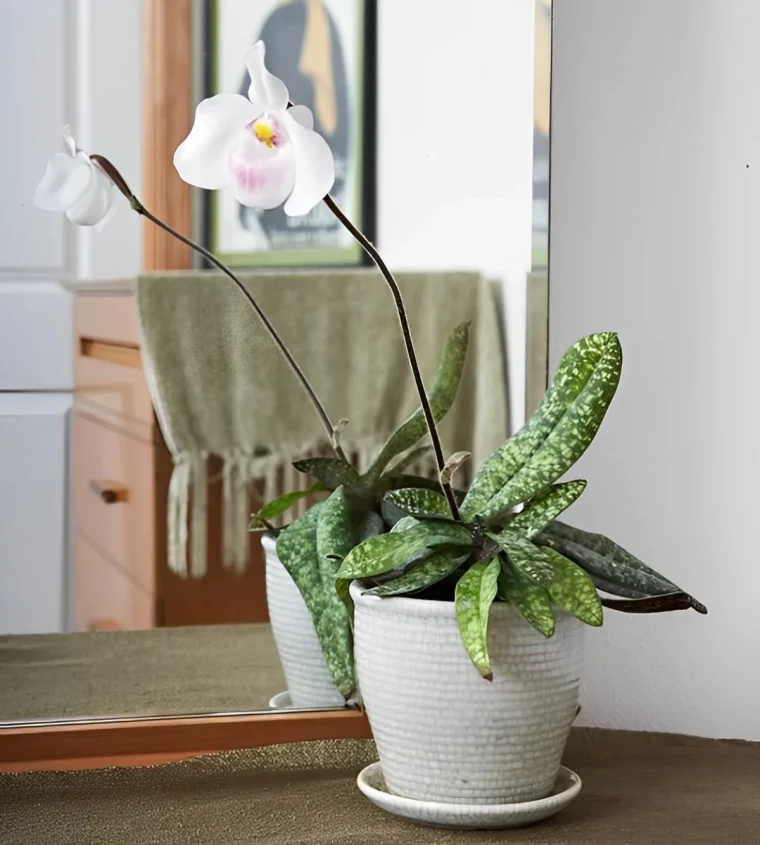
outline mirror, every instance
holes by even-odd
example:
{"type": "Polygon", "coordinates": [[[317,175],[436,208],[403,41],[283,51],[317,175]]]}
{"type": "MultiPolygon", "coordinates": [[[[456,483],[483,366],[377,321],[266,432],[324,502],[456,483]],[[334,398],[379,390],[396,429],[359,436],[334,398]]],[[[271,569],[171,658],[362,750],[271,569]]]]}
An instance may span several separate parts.
{"type": "MultiPolygon", "coordinates": [[[[140,270],[190,270],[199,265],[187,248],[123,208],[102,232],[84,231],[31,207],[33,187],[71,114],[90,115],[77,129],[81,146],[109,155],[151,211],[241,266],[265,268],[296,258],[301,267],[355,265],[361,253],[321,210],[296,227],[281,215],[251,214],[224,193],[214,201],[179,180],[171,165],[174,151],[193,123],[194,102],[223,90],[243,91],[243,67],[224,69],[218,56],[242,55],[247,41],[266,35],[272,57],[278,40],[300,32],[298,48],[278,72],[310,103],[323,132],[335,140],[336,199],[371,236],[377,215],[379,243],[396,266],[442,273],[473,269],[503,281],[505,262],[478,257],[504,224],[457,211],[492,201],[464,184],[452,201],[445,175],[462,164],[458,139],[440,134],[434,109],[410,108],[402,99],[408,84],[394,69],[403,50],[405,73],[419,73],[437,109],[441,74],[451,73],[449,48],[433,47],[426,38],[428,18],[385,6],[378,22],[370,0],[295,0],[257,3],[254,22],[242,23],[246,4],[217,0],[206,5],[172,0],[117,1],[74,13],[67,4],[50,2],[56,13],[41,22],[33,4],[6,4],[0,14],[17,47],[4,56],[6,77],[29,78],[29,100],[45,102],[47,79],[63,87],[54,109],[29,115],[8,102],[22,129],[3,177],[21,220],[2,234],[4,274],[11,282],[0,293],[0,344],[9,339],[0,356],[0,492],[0,722],[241,712],[345,706],[342,696],[316,691],[294,701],[278,652],[296,653],[307,662],[319,659],[319,642],[283,644],[289,625],[275,643],[271,620],[276,584],[268,574],[259,534],[245,538],[245,566],[225,567],[222,561],[229,512],[225,489],[231,474],[219,458],[209,460],[205,506],[205,575],[186,579],[171,571],[170,490],[176,462],[151,404],[135,298],[135,278],[140,270]],[[375,72],[399,102],[379,104],[407,127],[413,142],[393,129],[392,121],[375,126],[375,72]],[[89,66],[78,63],[70,16],[91,15],[89,66]],[[376,152],[388,182],[375,192],[376,152]],[[106,89],[120,90],[118,107],[104,108],[106,89]],[[416,178],[415,199],[406,196],[402,182],[416,178]],[[422,49],[431,51],[423,69],[418,58],[422,49]],[[40,36],[48,45],[41,67],[40,36]],[[140,88],[144,66],[151,84],[140,88]],[[77,68],[71,80],[61,68],[77,68]]],[[[529,166],[534,172],[534,274],[545,274],[547,242],[549,3],[540,0],[535,19],[535,71],[532,18],[515,18],[521,61],[519,72],[507,62],[499,70],[536,90],[535,160],[515,166],[522,184],[529,166]]],[[[278,467],[273,476],[252,479],[247,512],[253,512],[274,493],[307,486],[302,475],[278,467]]],[[[510,348],[512,382],[523,384],[534,366],[536,316],[529,295],[528,364],[510,348]]],[[[518,330],[507,342],[522,348],[525,319],[521,279],[517,307],[509,311],[518,330]]],[[[298,603],[299,595],[283,576],[277,601],[298,603]]],[[[499,174],[499,204],[513,175],[511,165],[499,174]]],[[[531,206],[523,199],[509,214],[527,221],[531,206]]],[[[174,525],[192,522],[193,496],[187,503],[174,525]]]]}

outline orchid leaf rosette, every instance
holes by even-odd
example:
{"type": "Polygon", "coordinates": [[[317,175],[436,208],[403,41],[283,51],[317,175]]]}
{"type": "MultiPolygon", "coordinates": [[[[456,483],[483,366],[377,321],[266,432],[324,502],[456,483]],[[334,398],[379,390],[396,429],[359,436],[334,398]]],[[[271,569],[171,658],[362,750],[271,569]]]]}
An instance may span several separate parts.
{"type": "Polygon", "coordinates": [[[369,539],[347,554],[336,574],[337,584],[358,578],[370,594],[383,597],[412,595],[454,601],[456,619],[465,649],[483,678],[492,678],[487,639],[490,605],[495,601],[506,602],[545,638],[553,636],[557,611],[568,612],[594,628],[603,625],[603,605],[636,613],[692,608],[704,614],[705,606],[606,537],[576,529],[557,519],[584,492],[586,481],[559,481],[591,444],[615,393],[623,364],[619,338],[613,333],[599,333],[580,340],[562,358],[552,385],[537,410],[524,428],[491,455],[478,470],[461,505],[460,521],[454,519],[442,494],[429,490],[397,489],[384,494],[384,511],[402,517],[390,535],[369,539]],[[603,598],[599,591],[624,600],[603,598]]]}

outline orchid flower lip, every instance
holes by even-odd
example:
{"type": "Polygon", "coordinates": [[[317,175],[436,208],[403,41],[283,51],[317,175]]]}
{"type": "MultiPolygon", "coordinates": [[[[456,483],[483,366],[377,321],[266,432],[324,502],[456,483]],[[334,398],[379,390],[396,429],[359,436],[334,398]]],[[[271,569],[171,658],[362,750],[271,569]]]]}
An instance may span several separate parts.
{"type": "Polygon", "coordinates": [[[265,63],[266,47],[259,40],[248,49],[244,58],[251,79],[247,98],[239,94],[218,94],[203,101],[197,106],[194,124],[189,134],[175,152],[174,163],[181,178],[192,185],[209,190],[232,189],[238,202],[251,208],[263,210],[283,205],[285,213],[291,216],[300,216],[307,213],[328,194],[335,180],[335,164],[329,145],[313,128],[313,115],[306,106],[292,106],[286,84],[267,70],[265,63]]]}

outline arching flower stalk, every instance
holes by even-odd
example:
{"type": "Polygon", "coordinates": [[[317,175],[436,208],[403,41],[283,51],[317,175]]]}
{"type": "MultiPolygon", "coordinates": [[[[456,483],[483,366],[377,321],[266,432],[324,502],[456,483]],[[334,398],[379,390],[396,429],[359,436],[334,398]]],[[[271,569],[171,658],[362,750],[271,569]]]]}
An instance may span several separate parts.
{"type": "MultiPolygon", "coordinates": [[[[397,282],[376,249],[339,208],[329,193],[335,178],[334,160],[326,141],[313,130],[313,115],[306,106],[291,104],[285,83],[265,69],[265,44],[259,41],[248,50],[245,60],[251,79],[247,98],[239,94],[218,94],[198,104],[192,130],[175,152],[174,163],[180,177],[189,184],[211,190],[231,187],[239,203],[252,209],[267,210],[284,204],[284,212],[292,217],[306,214],[322,200],[372,259],[382,274],[392,293],[402,332],[405,348],[434,451],[439,473],[444,469],[445,461],[435,419],[425,388],[415,351],[403,298],[397,282]]],[[[460,519],[459,511],[450,482],[442,481],[441,485],[454,519],[460,519]]]]}

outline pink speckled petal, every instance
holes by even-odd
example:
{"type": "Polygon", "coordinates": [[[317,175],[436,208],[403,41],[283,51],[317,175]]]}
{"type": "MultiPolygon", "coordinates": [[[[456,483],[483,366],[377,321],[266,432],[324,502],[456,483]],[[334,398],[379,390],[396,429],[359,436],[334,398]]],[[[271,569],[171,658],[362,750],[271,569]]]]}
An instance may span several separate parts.
{"type": "Polygon", "coordinates": [[[270,149],[248,135],[233,150],[230,156],[229,166],[235,195],[240,203],[251,208],[264,210],[274,208],[282,204],[292,192],[295,175],[293,152],[291,144],[286,144],[281,147],[270,149]]]}

